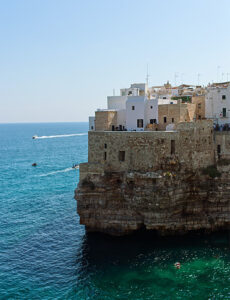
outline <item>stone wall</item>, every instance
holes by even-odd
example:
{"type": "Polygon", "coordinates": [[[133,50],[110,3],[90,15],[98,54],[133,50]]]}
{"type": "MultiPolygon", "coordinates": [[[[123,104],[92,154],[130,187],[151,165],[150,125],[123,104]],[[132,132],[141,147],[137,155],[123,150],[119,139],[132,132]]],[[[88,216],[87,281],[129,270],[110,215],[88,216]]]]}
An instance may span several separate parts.
{"type": "Polygon", "coordinates": [[[106,171],[116,172],[133,170],[142,172],[151,171],[162,169],[165,165],[177,163],[184,168],[193,169],[207,166],[214,162],[214,151],[212,133],[212,121],[200,121],[196,122],[179,123],[175,131],[168,132],[164,131],[124,132],[89,132],[88,141],[88,164],[101,164],[106,171]],[[123,151],[124,159],[119,157],[123,151]]]}
{"type": "Polygon", "coordinates": [[[161,234],[175,234],[198,230],[212,231],[229,228],[230,224],[230,162],[227,158],[230,153],[230,134],[226,132],[213,133],[213,125],[211,120],[200,120],[202,121],[179,123],[175,132],[89,132],[89,154],[88,163],[80,165],[80,181],[75,196],[77,200],[77,209],[80,216],[80,223],[85,225],[87,231],[94,231],[103,232],[113,235],[125,235],[141,228],[149,230],[155,230],[161,234]],[[218,144],[221,144],[221,157],[215,156],[216,150],[218,144]]]}
{"type": "Polygon", "coordinates": [[[172,123],[177,124],[180,122],[188,122],[193,121],[193,119],[195,111],[195,106],[194,104],[186,103],[181,103],[179,100],[178,104],[163,104],[158,106],[158,126],[159,130],[165,130],[167,125],[172,123]],[[166,121],[165,123],[165,119],[166,117],[166,121]]]}
{"type": "Polygon", "coordinates": [[[214,133],[215,149],[216,159],[230,159],[230,131],[215,131],[214,133]]]}
{"type": "Polygon", "coordinates": [[[192,99],[192,103],[195,104],[195,118],[198,119],[205,119],[205,95],[200,95],[202,96],[193,96],[192,99]]]}
{"type": "Polygon", "coordinates": [[[113,110],[109,111],[96,111],[95,114],[95,130],[100,131],[104,131],[112,130],[112,126],[116,127],[117,125],[117,111],[112,111],[113,110]]]}

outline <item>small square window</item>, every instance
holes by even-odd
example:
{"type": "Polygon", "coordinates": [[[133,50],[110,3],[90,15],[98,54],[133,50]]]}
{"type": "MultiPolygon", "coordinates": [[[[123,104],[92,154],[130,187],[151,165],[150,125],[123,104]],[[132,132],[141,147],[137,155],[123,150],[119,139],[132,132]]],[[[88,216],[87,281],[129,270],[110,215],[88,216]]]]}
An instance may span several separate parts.
{"type": "Polygon", "coordinates": [[[132,110],[135,110],[135,106],[132,106],[132,110]]]}
{"type": "Polygon", "coordinates": [[[226,95],[222,95],[222,100],[225,100],[226,99],[226,95]]]}
{"type": "Polygon", "coordinates": [[[119,161],[125,161],[125,151],[119,151],[119,161]]]}
{"type": "Polygon", "coordinates": [[[143,119],[137,119],[137,127],[139,128],[143,128],[143,119]]]}
{"type": "Polygon", "coordinates": [[[104,148],[107,149],[107,144],[104,144],[104,148]]]}
{"type": "Polygon", "coordinates": [[[151,110],[153,107],[154,106],[150,106],[151,110]]]}
{"type": "Polygon", "coordinates": [[[155,124],[156,123],[156,119],[150,119],[150,124],[155,124]]]}

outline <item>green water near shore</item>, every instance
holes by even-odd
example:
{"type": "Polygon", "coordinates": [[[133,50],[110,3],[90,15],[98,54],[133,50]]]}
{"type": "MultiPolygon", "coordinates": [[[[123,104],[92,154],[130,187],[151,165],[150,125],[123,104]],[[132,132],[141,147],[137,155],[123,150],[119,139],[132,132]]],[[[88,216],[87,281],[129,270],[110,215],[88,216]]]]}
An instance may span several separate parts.
{"type": "Polygon", "coordinates": [[[109,259],[106,263],[106,257],[105,252],[100,246],[96,255],[95,252],[89,260],[94,266],[94,275],[90,278],[91,286],[86,294],[90,300],[90,295],[94,295],[97,299],[225,299],[230,298],[230,250],[226,236],[221,238],[217,234],[210,240],[205,240],[198,237],[190,241],[186,236],[183,244],[183,238],[178,241],[177,238],[164,241],[163,245],[154,242],[150,236],[143,238],[138,237],[133,240],[114,242],[102,241],[102,243],[107,250],[113,249],[109,255],[109,259]],[[181,269],[176,269],[174,265],[178,260],[181,264],[181,269]],[[132,247],[138,244],[137,249],[132,247]],[[94,294],[96,290],[99,294],[94,294]]]}

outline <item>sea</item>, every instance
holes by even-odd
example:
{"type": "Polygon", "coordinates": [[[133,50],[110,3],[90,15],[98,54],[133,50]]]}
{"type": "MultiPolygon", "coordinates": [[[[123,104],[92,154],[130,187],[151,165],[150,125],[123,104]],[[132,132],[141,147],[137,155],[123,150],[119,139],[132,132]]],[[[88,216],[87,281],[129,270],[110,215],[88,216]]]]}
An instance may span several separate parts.
{"type": "Polygon", "coordinates": [[[34,123],[32,124],[0,124],[0,299],[96,299],[100,300],[127,299],[230,299],[230,249],[227,235],[217,234],[211,236],[201,235],[200,236],[161,238],[151,233],[140,233],[126,237],[112,237],[101,234],[87,234],[83,225],[79,225],[79,217],[76,211],[77,203],[73,196],[79,180],[79,164],[87,161],[88,133],[88,123],[34,123]],[[180,270],[174,267],[175,262],[180,262],[180,270]],[[38,138],[32,139],[35,134],[38,138]],[[31,166],[35,162],[37,166],[31,166]]]}

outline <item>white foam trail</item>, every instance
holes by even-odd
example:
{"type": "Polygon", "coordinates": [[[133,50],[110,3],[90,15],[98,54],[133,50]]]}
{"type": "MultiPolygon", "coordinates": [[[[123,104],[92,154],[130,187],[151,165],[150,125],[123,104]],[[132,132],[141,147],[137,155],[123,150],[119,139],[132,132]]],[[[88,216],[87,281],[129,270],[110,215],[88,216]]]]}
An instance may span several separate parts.
{"type": "Polygon", "coordinates": [[[79,168],[78,164],[77,166],[74,167],[76,168],[72,168],[72,167],[61,170],[53,171],[45,174],[37,175],[35,176],[38,177],[43,177],[57,174],[58,173],[68,172],[73,170],[75,169],[79,169],[79,168]]]}
{"type": "Polygon", "coordinates": [[[71,134],[61,135],[45,136],[38,136],[33,139],[42,139],[57,138],[69,137],[74,136],[83,136],[89,134],[87,133],[80,133],[76,134],[71,134]]]}

